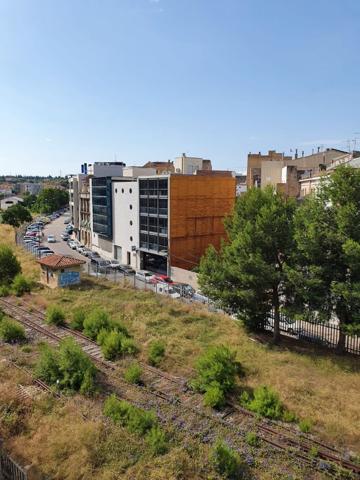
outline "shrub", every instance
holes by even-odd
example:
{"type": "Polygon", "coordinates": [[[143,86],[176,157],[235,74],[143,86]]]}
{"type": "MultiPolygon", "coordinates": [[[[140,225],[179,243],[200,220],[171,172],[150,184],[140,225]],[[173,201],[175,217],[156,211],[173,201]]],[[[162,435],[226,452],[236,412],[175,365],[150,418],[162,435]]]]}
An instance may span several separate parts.
{"type": "Polygon", "coordinates": [[[141,380],[142,370],[140,366],[136,361],[129,366],[125,372],[124,377],[127,382],[133,384],[139,384],[141,380]]]}
{"type": "Polygon", "coordinates": [[[130,335],[126,327],[120,322],[112,320],[110,320],[109,323],[108,329],[111,330],[115,330],[120,333],[124,336],[126,337],[130,337],[130,335]]]}
{"type": "Polygon", "coordinates": [[[225,397],[224,392],[221,388],[217,383],[215,383],[209,386],[208,386],[206,391],[204,395],[204,404],[207,406],[215,408],[221,408],[225,403],[225,397]]]}
{"type": "Polygon", "coordinates": [[[2,318],[0,325],[0,338],[6,342],[13,343],[17,341],[21,341],[25,340],[26,336],[25,335],[25,331],[22,325],[15,321],[10,319],[2,318]]]}
{"type": "Polygon", "coordinates": [[[122,337],[122,353],[125,355],[134,355],[138,352],[138,348],[135,343],[135,341],[131,338],[122,337]]]}
{"type": "Polygon", "coordinates": [[[157,366],[159,365],[165,354],[165,346],[162,342],[158,341],[153,341],[150,345],[148,357],[148,361],[150,365],[157,366]]]}
{"type": "Polygon", "coordinates": [[[308,419],[304,419],[299,422],[299,428],[301,432],[306,433],[310,432],[310,431],[312,428],[312,424],[311,420],[308,419]]]}
{"type": "Polygon", "coordinates": [[[258,447],[260,444],[260,440],[256,433],[252,432],[247,432],[245,436],[246,443],[250,446],[254,447],[258,447]]]}
{"type": "Polygon", "coordinates": [[[318,456],[319,450],[316,446],[312,446],[309,451],[309,455],[313,458],[316,458],[318,456]]]}
{"type": "Polygon", "coordinates": [[[85,314],[82,308],[77,308],[75,309],[74,309],[72,314],[72,318],[70,322],[70,326],[72,329],[82,331],[85,318],[85,314]]]}
{"type": "Polygon", "coordinates": [[[284,410],[282,419],[284,422],[295,422],[297,419],[295,413],[288,410],[284,410]]]}
{"type": "Polygon", "coordinates": [[[104,310],[100,309],[96,309],[87,315],[83,323],[84,330],[83,331],[85,335],[94,340],[98,337],[97,336],[102,329],[110,330],[110,322],[108,314],[104,310]]]}
{"type": "Polygon", "coordinates": [[[21,267],[19,262],[13,252],[8,246],[4,245],[0,245],[0,285],[7,285],[11,283],[17,274],[21,273],[21,267]]]}
{"type": "Polygon", "coordinates": [[[13,282],[12,287],[16,296],[21,296],[25,293],[27,293],[31,291],[31,282],[22,275],[21,274],[17,274],[13,282]]]}
{"type": "Polygon", "coordinates": [[[239,454],[228,446],[222,441],[218,441],[215,445],[213,449],[211,457],[213,465],[217,472],[225,478],[230,479],[240,479],[241,470],[242,464],[239,454]]]}
{"type": "Polygon", "coordinates": [[[95,384],[96,368],[88,357],[74,339],[68,337],[61,341],[58,350],[53,349],[46,345],[42,348],[39,360],[36,369],[37,376],[48,383],[55,384],[61,389],[72,391],[79,391],[84,394],[89,394],[93,392],[95,388],[95,384]]]}
{"type": "Polygon", "coordinates": [[[59,306],[55,305],[51,305],[47,308],[46,313],[46,321],[48,324],[60,326],[65,324],[65,314],[61,308],[59,306]]]}
{"type": "Polygon", "coordinates": [[[0,322],[5,316],[5,315],[2,309],[0,307],[0,322]]]}
{"type": "Polygon", "coordinates": [[[123,338],[122,334],[116,331],[111,331],[104,336],[103,341],[101,347],[102,352],[106,360],[112,360],[122,353],[122,342],[123,338]]]}
{"type": "Polygon", "coordinates": [[[219,407],[224,404],[226,394],[234,388],[236,375],[240,372],[240,365],[235,359],[236,353],[228,349],[225,345],[211,347],[199,358],[196,364],[197,377],[191,383],[194,389],[205,394],[205,402],[209,405],[219,407]]]}
{"type": "Polygon", "coordinates": [[[243,392],[240,398],[240,403],[246,408],[262,416],[273,419],[281,419],[284,413],[284,409],[280,401],[278,394],[266,386],[262,386],[254,390],[253,398],[251,398],[247,392],[243,392]]]}
{"type": "Polygon", "coordinates": [[[161,455],[167,452],[168,448],[168,444],[165,433],[159,426],[153,426],[149,431],[146,436],[146,441],[153,455],[161,455]]]}
{"type": "Polygon", "coordinates": [[[96,342],[101,346],[103,345],[105,340],[109,333],[108,329],[102,328],[98,334],[96,338],[96,342]]]}
{"type": "Polygon", "coordinates": [[[128,402],[123,400],[118,400],[115,395],[111,395],[105,400],[103,411],[104,415],[112,419],[114,422],[126,427],[131,433],[136,433],[140,435],[144,435],[155,426],[157,425],[157,420],[154,412],[141,409],[132,405],[128,402]]]}
{"type": "Polygon", "coordinates": [[[5,297],[10,295],[10,289],[9,287],[5,285],[1,285],[0,288],[0,297],[5,297]]]}

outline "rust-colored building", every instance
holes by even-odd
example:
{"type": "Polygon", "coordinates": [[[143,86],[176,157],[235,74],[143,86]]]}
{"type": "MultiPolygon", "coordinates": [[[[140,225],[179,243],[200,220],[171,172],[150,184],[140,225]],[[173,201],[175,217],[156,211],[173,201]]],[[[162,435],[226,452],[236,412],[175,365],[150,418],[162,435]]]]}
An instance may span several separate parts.
{"type": "Polygon", "coordinates": [[[225,236],[224,221],[225,217],[231,213],[234,206],[236,194],[236,179],[226,172],[221,175],[190,175],[176,174],[152,177],[139,177],[139,185],[140,205],[139,209],[140,219],[140,268],[163,273],[169,273],[173,267],[190,270],[198,266],[200,259],[210,244],[219,249],[221,241],[225,236]]]}

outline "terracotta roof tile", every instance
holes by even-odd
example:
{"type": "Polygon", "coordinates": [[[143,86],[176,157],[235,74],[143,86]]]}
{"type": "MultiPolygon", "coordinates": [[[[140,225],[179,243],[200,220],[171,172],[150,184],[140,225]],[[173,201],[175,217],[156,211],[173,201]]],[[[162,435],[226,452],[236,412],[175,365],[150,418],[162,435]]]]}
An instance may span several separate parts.
{"type": "Polygon", "coordinates": [[[75,266],[80,265],[85,263],[85,261],[80,259],[76,259],[76,258],[64,255],[53,254],[39,260],[38,259],[38,263],[42,265],[47,266],[53,269],[57,269],[75,266]]]}

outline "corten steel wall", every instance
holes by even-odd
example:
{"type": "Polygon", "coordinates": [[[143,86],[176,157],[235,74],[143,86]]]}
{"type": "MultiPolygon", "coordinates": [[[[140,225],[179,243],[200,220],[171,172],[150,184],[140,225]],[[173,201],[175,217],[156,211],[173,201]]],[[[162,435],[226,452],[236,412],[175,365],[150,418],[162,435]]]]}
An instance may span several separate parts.
{"type": "Polygon", "coordinates": [[[190,270],[197,266],[201,257],[211,243],[218,250],[222,239],[226,237],[224,226],[224,218],[232,212],[234,206],[236,194],[236,179],[228,176],[216,177],[189,175],[170,175],[170,221],[169,254],[171,266],[190,270]]]}

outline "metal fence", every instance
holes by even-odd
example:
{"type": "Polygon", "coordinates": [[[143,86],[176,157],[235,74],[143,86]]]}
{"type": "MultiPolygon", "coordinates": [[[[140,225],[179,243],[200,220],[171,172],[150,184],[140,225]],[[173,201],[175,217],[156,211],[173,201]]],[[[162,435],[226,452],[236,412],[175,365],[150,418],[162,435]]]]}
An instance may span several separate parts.
{"type": "MultiPolygon", "coordinates": [[[[334,349],[337,347],[340,333],[340,328],[338,324],[334,323],[320,323],[301,320],[293,320],[289,318],[284,314],[280,314],[280,331],[293,338],[309,342],[326,347],[334,349]]],[[[346,335],[345,340],[345,350],[350,353],[360,355],[360,337],[356,335],[346,335]]],[[[273,331],[274,327],[274,315],[272,312],[263,328],[269,331],[273,331]]]]}
{"type": "Polygon", "coordinates": [[[28,478],[27,474],[23,468],[22,468],[13,460],[6,454],[0,450],[0,480],[27,480],[28,478]]]}

